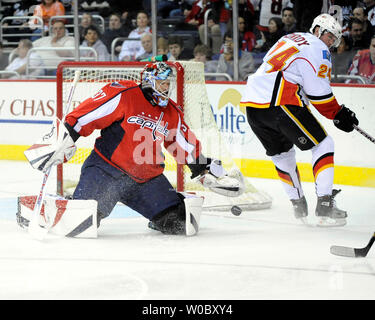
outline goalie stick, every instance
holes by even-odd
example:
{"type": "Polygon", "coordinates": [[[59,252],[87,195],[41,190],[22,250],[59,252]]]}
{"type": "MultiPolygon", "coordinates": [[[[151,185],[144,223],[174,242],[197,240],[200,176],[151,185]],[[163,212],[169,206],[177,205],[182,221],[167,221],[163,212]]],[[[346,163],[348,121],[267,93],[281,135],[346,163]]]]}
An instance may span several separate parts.
{"type": "MultiPolygon", "coordinates": [[[[44,175],[40,191],[36,200],[35,205],[33,212],[33,216],[29,224],[28,229],[29,234],[34,238],[38,240],[43,240],[45,236],[48,232],[48,227],[44,227],[39,224],[39,221],[41,213],[42,205],[45,194],[45,189],[51,170],[51,166],[44,175]]],[[[68,98],[66,107],[64,111],[62,120],[61,121],[61,125],[63,125],[65,117],[69,110],[71,105],[74,92],[76,86],[80,75],[80,71],[78,69],[75,73],[74,79],[71,86],[68,98]]],[[[57,139],[62,139],[61,134],[57,139]]],[[[51,128],[54,130],[54,127],[51,128]]]]}
{"type": "Polygon", "coordinates": [[[330,252],[335,255],[349,257],[366,257],[373,244],[375,241],[375,232],[374,232],[370,240],[366,246],[362,248],[357,248],[341,246],[337,246],[335,245],[330,247],[330,252]]]}

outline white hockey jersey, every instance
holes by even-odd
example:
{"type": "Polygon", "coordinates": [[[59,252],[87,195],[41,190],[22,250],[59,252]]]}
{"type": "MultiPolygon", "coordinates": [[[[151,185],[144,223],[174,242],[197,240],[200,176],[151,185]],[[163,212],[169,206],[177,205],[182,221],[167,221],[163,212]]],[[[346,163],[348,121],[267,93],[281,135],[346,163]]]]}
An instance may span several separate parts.
{"type": "Polygon", "coordinates": [[[249,76],[244,94],[241,99],[240,106],[243,107],[266,108],[273,106],[288,105],[305,106],[311,103],[322,114],[329,119],[333,119],[341,107],[337,102],[332,92],[330,84],[332,64],[331,63],[331,55],[327,46],[317,37],[309,33],[292,33],[284,36],[268,51],[263,60],[262,64],[255,73],[249,76]]]}
{"type": "Polygon", "coordinates": [[[259,22],[259,26],[260,26],[262,31],[268,31],[269,19],[274,17],[278,18],[282,18],[282,10],[286,7],[288,7],[293,8],[293,4],[291,0],[250,0],[254,8],[258,9],[258,6],[260,6],[259,22]]]}

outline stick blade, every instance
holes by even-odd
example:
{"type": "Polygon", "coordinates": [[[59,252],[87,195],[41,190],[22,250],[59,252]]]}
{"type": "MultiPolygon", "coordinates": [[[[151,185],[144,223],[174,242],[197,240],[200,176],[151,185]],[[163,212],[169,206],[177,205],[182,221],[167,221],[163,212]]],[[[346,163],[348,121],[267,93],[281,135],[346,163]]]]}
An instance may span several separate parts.
{"type": "Polygon", "coordinates": [[[333,245],[330,249],[331,254],[339,256],[352,257],[357,257],[355,249],[350,247],[340,246],[333,245]]]}

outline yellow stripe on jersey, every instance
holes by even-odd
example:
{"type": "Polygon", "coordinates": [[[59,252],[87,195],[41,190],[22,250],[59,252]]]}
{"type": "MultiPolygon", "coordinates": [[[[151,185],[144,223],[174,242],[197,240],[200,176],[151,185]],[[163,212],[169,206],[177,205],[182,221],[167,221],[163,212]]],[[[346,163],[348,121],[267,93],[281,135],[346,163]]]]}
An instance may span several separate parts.
{"type": "Polygon", "coordinates": [[[309,98],[312,104],[315,104],[313,105],[317,104],[320,105],[318,104],[323,104],[328,103],[334,100],[335,98],[335,97],[333,94],[329,99],[321,100],[313,100],[310,98],[309,98]]]}
{"type": "Polygon", "coordinates": [[[245,107],[262,108],[269,108],[270,104],[268,103],[258,103],[252,102],[248,101],[250,102],[240,102],[240,107],[245,107]]]}
{"type": "Polygon", "coordinates": [[[284,111],[291,119],[299,128],[301,131],[305,133],[305,135],[309,137],[312,142],[316,145],[320,144],[319,143],[308,131],[300,122],[285,106],[280,106],[284,111]]]}
{"type": "Polygon", "coordinates": [[[278,106],[281,105],[281,99],[283,95],[283,93],[285,81],[283,77],[281,77],[280,85],[279,85],[277,98],[275,106],[276,105],[278,106]]]}
{"type": "Polygon", "coordinates": [[[299,104],[302,108],[304,105],[304,103],[302,101],[300,96],[298,92],[300,88],[298,87],[297,86],[295,93],[295,95],[298,101],[299,101],[299,104]]]}

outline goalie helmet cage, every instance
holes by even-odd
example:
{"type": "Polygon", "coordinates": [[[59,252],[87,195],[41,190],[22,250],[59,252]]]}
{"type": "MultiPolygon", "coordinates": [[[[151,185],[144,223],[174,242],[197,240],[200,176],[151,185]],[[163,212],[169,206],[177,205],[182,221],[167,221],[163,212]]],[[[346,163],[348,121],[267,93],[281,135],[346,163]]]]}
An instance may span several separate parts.
{"type": "MultiPolygon", "coordinates": [[[[205,83],[203,63],[184,61],[177,62],[166,62],[172,69],[176,78],[176,85],[172,94],[172,98],[183,111],[185,121],[202,143],[203,154],[208,157],[221,159],[226,169],[230,170],[236,166],[229,152],[225,142],[216,124],[208,98],[205,83]]],[[[98,92],[106,84],[121,80],[132,80],[140,84],[140,74],[146,62],[65,62],[59,64],[56,75],[57,83],[57,90],[56,97],[57,109],[56,114],[59,119],[63,118],[63,112],[76,69],[81,71],[73,99],[72,108],[76,107],[79,103],[98,92]]],[[[177,164],[169,154],[165,152],[165,174],[175,188],[179,191],[191,191],[204,193],[207,206],[213,209],[226,210],[233,205],[239,206],[243,209],[260,209],[270,207],[271,199],[267,194],[254,188],[248,181],[246,185],[245,197],[230,198],[218,195],[212,196],[213,192],[206,192],[190,179],[191,172],[186,166],[177,164]]],[[[88,137],[83,137],[77,140],[77,151],[75,155],[68,163],[57,166],[57,194],[64,195],[71,193],[79,179],[80,169],[85,159],[91,151],[96,138],[99,134],[99,129],[88,137]]]]}

